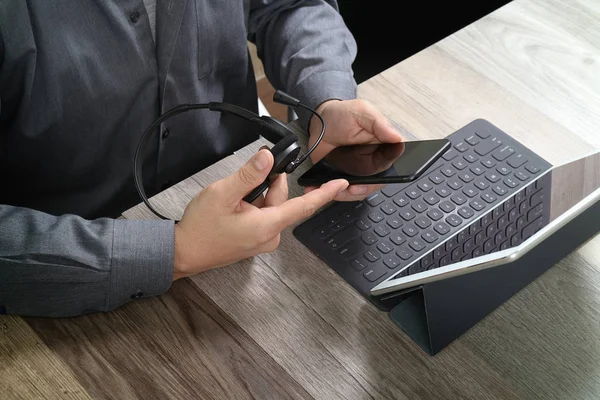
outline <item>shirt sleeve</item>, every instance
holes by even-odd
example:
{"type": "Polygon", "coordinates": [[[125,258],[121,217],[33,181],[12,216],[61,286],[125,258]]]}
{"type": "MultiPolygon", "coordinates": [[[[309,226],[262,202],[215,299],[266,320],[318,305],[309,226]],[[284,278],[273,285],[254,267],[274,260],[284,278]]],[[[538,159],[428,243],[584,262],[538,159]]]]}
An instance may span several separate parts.
{"type": "Polygon", "coordinates": [[[101,311],[110,311],[134,299],[162,294],[168,290],[172,282],[174,255],[174,222],[158,220],[139,221],[102,218],[94,220],[87,220],[74,215],[55,216],[25,208],[4,205],[0,205],[0,313],[25,316],[66,317],[101,311]]]}
{"type": "MultiPolygon", "coordinates": [[[[263,0],[252,0],[249,15],[249,40],[256,45],[258,55],[263,63],[266,76],[274,87],[285,91],[310,107],[315,108],[324,101],[331,99],[347,100],[357,98],[357,84],[354,78],[352,65],[357,53],[357,46],[354,38],[341,17],[336,0],[283,1],[263,0]]],[[[301,110],[296,110],[301,123],[306,126],[310,115],[301,110]]]]}

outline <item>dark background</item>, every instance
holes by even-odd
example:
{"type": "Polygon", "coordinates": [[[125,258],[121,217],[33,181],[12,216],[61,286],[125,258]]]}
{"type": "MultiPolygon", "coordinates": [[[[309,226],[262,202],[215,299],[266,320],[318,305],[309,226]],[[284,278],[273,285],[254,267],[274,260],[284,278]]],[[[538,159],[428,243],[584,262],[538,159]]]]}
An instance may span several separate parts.
{"type": "Polygon", "coordinates": [[[356,39],[358,46],[357,58],[354,64],[355,78],[360,83],[416,53],[510,2],[506,0],[479,0],[424,1],[380,0],[338,0],[340,11],[346,23],[356,39]]]}

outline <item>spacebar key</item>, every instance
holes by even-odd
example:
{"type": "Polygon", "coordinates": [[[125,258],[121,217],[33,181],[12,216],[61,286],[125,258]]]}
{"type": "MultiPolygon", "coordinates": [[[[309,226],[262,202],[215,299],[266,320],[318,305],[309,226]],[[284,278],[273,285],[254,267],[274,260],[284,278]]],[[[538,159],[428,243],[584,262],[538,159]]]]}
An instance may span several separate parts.
{"type": "Polygon", "coordinates": [[[345,244],[352,240],[360,235],[360,230],[352,225],[345,228],[327,240],[327,243],[331,249],[336,250],[343,246],[345,244]]]}

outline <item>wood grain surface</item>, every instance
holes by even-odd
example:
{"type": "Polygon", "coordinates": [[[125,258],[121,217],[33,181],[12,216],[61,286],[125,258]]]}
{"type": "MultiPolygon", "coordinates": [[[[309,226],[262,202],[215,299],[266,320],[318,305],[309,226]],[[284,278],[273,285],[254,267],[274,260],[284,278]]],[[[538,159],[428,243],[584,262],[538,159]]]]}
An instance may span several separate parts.
{"type": "MultiPolygon", "coordinates": [[[[364,300],[346,282],[296,240],[289,229],[283,232],[279,249],[174,283],[163,296],[135,301],[113,312],[66,319],[0,318],[0,399],[77,398],[112,399],[305,399],[599,399],[600,389],[600,236],[592,238],[434,357],[427,355],[383,314],[364,300]]],[[[600,149],[600,3],[595,0],[516,0],[360,85],[358,96],[369,101],[388,116],[408,139],[445,137],[475,119],[484,117],[555,165],[600,149]]],[[[157,195],[149,201],[170,218],[180,218],[189,200],[207,185],[234,172],[266,141],[258,141],[157,195]]],[[[122,214],[127,219],[154,219],[154,215],[142,203],[122,214]]],[[[303,193],[294,180],[310,166],[304,164],[289,179],[291,197],[303,193]]],[[[598,179],[595,163],[581,169],[598,179]]]]}

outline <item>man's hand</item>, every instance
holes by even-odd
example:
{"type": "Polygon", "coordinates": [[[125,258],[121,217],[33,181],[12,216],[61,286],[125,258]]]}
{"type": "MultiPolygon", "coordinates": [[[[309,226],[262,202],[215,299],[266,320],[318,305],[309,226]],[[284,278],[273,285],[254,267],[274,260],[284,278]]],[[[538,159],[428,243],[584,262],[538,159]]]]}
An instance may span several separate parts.
{"type": "MultiPolygon", "coordinates": [[[[320,113],[326,122],[327,129],[323,139],[311,155],[311,159],[314,164],[338,146],[361,144],[400,143],[403,139],[400,133],[394,128],[389,120],[369,102],[361,99],[343,101],[337,100],[330,100],[321,104],[316,111],[320,113]]],[[[354,201],[363,199],[369,194],[381,188],[383,185],[353,185],[338,195],[335,200],[340,201],[354,201]]],[[[310,125],[310,131],[309,148],[317,140],[321,130],[321,125],[318,119],[313,116],[310,125]]],[[[308,187],[304,189],[307,194],[316,188],[314,187],[308,187]]]]}
{"type": "Polygon", "coordinates": [[[281,231],[294,223],[310,216],[317,210],[335,198],[339,193],[347,188],[348,182],[344,180],[332,181],[302,196],[288,200],[288,188],[285,174],[280,175],[271,185],[265,196],[261,196],[251,204],[243,201],[243,197],[266,179],[273,165],[273,155],[267,150],[262,149],[255,156],[233,175],[209,185],[189,203],[180,222],[175,227],[175,262],[174,279],[190,276],[205,270],[230,264],[243,259],[274,250],[278,247],[281,231]]]}

